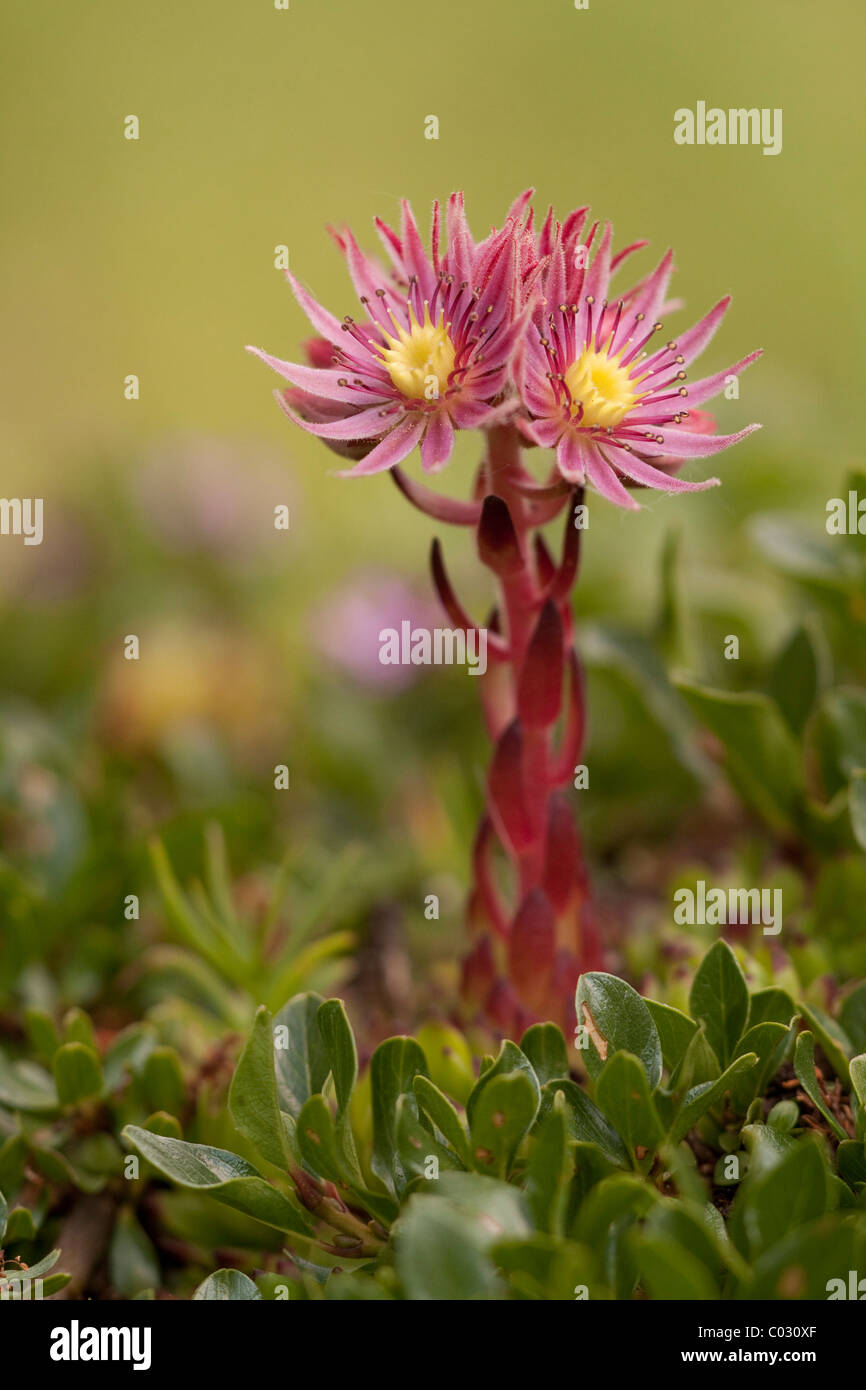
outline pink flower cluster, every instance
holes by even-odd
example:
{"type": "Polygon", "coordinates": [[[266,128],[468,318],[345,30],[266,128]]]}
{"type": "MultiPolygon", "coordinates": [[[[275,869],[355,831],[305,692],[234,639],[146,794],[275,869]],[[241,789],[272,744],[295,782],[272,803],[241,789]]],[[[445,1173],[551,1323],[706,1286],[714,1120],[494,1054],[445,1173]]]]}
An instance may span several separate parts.
{"type": "Polygon", "coordinates": [[[363,253],[349,230],[335,234],[363,309],[358,317],[334,318],[289,273],[288,280],[318,335],[307,345],[308,364],[290,363],[251,348],[290,385],[275,394],[288,417],[354,463],[347,475],[367,475],[395,467],[419,445],[423,470],[435,473],[450,460],[456,430],[513,424],[527,443],[555,450],[558,471],[571,486],[589,485],[620,506],[637,506],[628,488],[649,487],[671,492],[707,488],[719,481],[689,482],[675,476],[684,461],[717,453],[759,428],[753,424],[731,435],[715,435],[713,420],[698,408],[761,354],[755,351],[726,370],[689,383],[686,371],[711,340],[730,302],[727,296],[678,338],[664,338],[661,317],[678,306],[666,300],[673,264],[670,251],[651,274],[623,292],[612,291],[611,283],[624,260],[647,243],[637,242],[613,254],[611,226],[589,221],[586,207],[558,222],[551,211],[537,229],[529,190],[512,203],[502,228],[476,243],[467,225],[462,194],[451,195],[444,218],[445,250],[439,204],[434,204],[430,254],[425,250],[411,207],[404,201],[399,232],[376,220],[389,266],[363,253]]]}

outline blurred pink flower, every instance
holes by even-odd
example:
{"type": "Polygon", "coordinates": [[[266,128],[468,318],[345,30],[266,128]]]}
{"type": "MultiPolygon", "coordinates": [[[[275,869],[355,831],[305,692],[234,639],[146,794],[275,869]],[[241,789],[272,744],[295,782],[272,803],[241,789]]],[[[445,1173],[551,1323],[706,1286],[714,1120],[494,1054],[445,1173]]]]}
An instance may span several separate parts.
{"type": "Polygon", "coordinates": [[[166,547],[179,552],[199,551],[213,554],[221,560],[241,566],[271,567],[281,562],[288,552],[274,524],[274,507],[292,504],[284,463],[268,447],[256,442],[194,436],[170,439],[146,455],[133,478],[133,491],[148,525],[166,547]]]}
{"type": "Polygon", "coordinates": [[[419,595],[398,576],[381,573],[360,573],[340,586],[314,612],[311,624],[312,637],[319,650],[336,666],[360,685],[372,690],[395,693],[413,685],[428,668],[423,666],[382,664],[379,659],[382,631],[389,628],[399,630],[402,622],[408,619],[414,628],[432,629],[441,625],[441,614],[436,606],[419,595]]]}

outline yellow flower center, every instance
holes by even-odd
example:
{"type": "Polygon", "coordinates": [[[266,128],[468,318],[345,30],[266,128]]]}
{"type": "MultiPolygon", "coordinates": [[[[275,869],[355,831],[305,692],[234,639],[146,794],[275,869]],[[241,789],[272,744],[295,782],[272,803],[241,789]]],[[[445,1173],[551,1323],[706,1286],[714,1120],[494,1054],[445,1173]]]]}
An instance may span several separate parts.
{"type": "Polygon", "coordinates": [[[636,383],[629,375],[628,369],[619,365],[624,349],[610,357],[606,352],[586,348],[565,374],[565,382],[571,394],[571,415],[579,415],[579,406],[584,407],[579,425],[587,427],[607,428],[618,425],[640,399],[633,389],[636,383]]]}
{"type": "Polygon", "coordinates": [[[396,324],[397,338],[382,332],[388,347],[374,344],[394,385],[404,396],[414,399],[436,400],[447,390],[448,378],[455,363],[455,350],[444,322],[444,313],[440,313],[438,325],[430,319],[429,307],[425,302],[423,323],[419,324],[411,307],[409,330],[396,324]]]}

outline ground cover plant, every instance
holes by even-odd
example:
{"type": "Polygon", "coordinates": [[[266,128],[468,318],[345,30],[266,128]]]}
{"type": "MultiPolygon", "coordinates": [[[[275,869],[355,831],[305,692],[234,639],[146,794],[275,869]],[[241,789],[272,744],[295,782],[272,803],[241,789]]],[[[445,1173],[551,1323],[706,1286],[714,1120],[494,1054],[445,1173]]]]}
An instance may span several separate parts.
{"type": "MultiPolygon", "coordinates": [[[[355,575],[302,618],[313,640],[292,644],[273,567],[236,529],[200,528],[201,497],[166,545],[141,501],[110,493],[126,539],[119,548],[98,505],[87,521],[106,567],[78,597],[75,624],[48,609],[38,656],[14,590],[4,608],[11,688],[0,709],[0,909],[0,1292],[4,1298],[261,1300],[781,1300],[852,1298],[849,1274],[866,1269],[866,959],[860,909],[866,887],[866,566],[856,506],[866,475],[842,468],[832,482],[842,501],[820,533],[760,495],[737,536],[738,563],[720,578],[686,528],[666,530],[656,569],[623,579],[651,596],[641,620],[622,621],[610,584],[585,573],[600,512],[616,508],[623,529],[663,494],[704,492],[719,481],[683,477],[684,466],[748,440],[756,425],[721,432],[702,407],[737,381],[757,351],[701,379],[691,366],[723,323],[728,297],[678,332],[669,252],[651,272],[620,282],[644,242],[623,246],[586,210],[538,216],[524,193],[488,237],[476,242],[457,194],[433,214],[429,250],[407,203],[398,229],[376,222],[385,260],[370,258],[347,229],[334,232],[362,311],[337,319],[288,276],[315,332],[300,364],[256,351],[283,380],[276,400],[295,425],[322,440],[355,488],[385,491],[425,528],[412,577],[355,575]],[[117,630],[147,592],[141,666],[118,655],[117,630]],[[478,449],[468,487],[446,490],[466,435],[478,449]],[[474,679],[429,668],[464,663],[474,679]],[[197,621],[177,621],[178,592],[197,621]]],[[[225,512],[242,521],[240,496],[230,490],[225,512]]]]}

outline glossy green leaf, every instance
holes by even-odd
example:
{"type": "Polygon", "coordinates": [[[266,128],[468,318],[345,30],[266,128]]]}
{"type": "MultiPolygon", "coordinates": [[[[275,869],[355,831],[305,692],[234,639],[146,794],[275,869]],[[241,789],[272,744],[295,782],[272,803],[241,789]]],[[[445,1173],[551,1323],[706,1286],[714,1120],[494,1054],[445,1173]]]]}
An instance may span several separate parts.
{"type": "Polygon", "coordinates": [[[558,1095],[562,1095],[565,1108],[564,1115],[569,1136],[573,1139],[594,1145],[616,1166],[628,1166],[630,1162],[629,1154],[618,1133],[598,1107],[578,1084],[570,1080],[548,1082],[542,1093],[542,1115],[548,1113],[558,1095]]]}
{"type": "Polygon", "coordinates": [[[770,987],[753,992],[750,997],[747,1023],[750,1029],[764,1022],[773,1022],[782,1024],[787,1028],[797,1011],[791,996],[784,990],[774,987],[770,987]]]}
{"type": "Polygon", "coordinates": [[[254,1145],[265,1159],[278,1167],[285,1169],[290,1161],[290,1153],[278,1100],[276,1076],[274,1023],[267,1009],[262,1005],[257,1011],[250,1033],[237,1065],[230,1087],[228,1100],[231,1116],[238,1131],[254,1145]]]}
{"type": "Polygon", "coordinates": [[[413,1089],[419,1104],[466,1169],[471,1168],[471,1162],[468,1135],[457,1111],[450,1101],[429,1078],[419,1074],[413,1079],[413,1089]]]}
{"type": "Polygon", "coordinates": [[[235,1269],[219,1269],[209,1276],[196,1288],[192,1296],[193,1301],[261,1301],[262,1295],[254,1282],[242,1272],[235,1269]]]}
{"type": "Polygon", "coordinates": [[[755,1067],[740,1075],[731,1089],[733,1107],[738,1114],[744,1114],[756,1095],[763,1095],[768,1083],[784,1062],[793,1031],[779,1022],[763,1022],[748,1028],[736,1046],[735,1059],[749,1053],[754,1054],[757,1060],[755,1067]]]}
{"type": "Polygon", "coordinates": [[[471,1129],[476,1105],[485,1088],[495,1077],[519,1071],[526,1075],[535,1089],[540,1101],[540,1088],[537,1076],[529,1060],[517,1045],[507,1040],[501,1044],[498,1056],[490,1067],[483,1071],[468,1098],[466,1107],[467,1117],[471,1129]]]}
{"type": "Polygon", "coordinates": [[[832,1112],[821,1092],[816,1073],[815,1056],[815,1041],[812,1033],[807,1030],[800,1033],[797,1038],[794,1054],[794,1070],[803,1089],[816,1108],[823,1116],[839,1140],[843,1140],[849,1137],[846,1131],[832,1112]]]}
{"type": "Polygon", "coordinates": [[[416,1075],[428,1075],[425,1055],[413,1038],[395,1037],[382,1042],[373,1053],[370,1066],[373,1130],[372,1170],[396,1196],[406,1186],[407,1176],[400,1160],[396,1137],[397,1103],[400,1096],[409,1094],[416,1105],[413,1084],[416,1075]]]}
{"type": "Polygon", "coordinates": [[[821,1048],[834,1072],[843,1082],[845,1086],[850,1086],[849,1060],[853,1052],[851,1042],[839,1024],[817,1006],[803,1003],[801,1007],[802,1016],[814,1035],[816,1042],[821,1048]]]}
{"type": "Polygon", "coordinates": [[[539,1105],[540,1095],[537,1082],[533,1083],[524,1070],[493,1075],[475,1100],[470,1127],[470,1143],[473,1162],[478,1171],[495,1177],[504,1178],[508,1175],[519,1145],[535,1120],[539,1105]]]}
{"type": "Polygon", "coordinates": [[[704,957],[695,974],[690,993],[689,1007],[693,1018],[704,1023],[708,1040],[722,1065],[726,1066],[732,1057],[745,1025],[749,1007],[749,999],[745,976],[730,946],[720,938],[711,947],[704,957]]]}
{"type": "Polygon", "coordinates": [[[638,1058],[625,1051],[615,1051],[605,1064],[596,1081],[595,1095],[599,1107],[614,1127],[625,1145],[634,1163],[643,1162],[663,1139],[663,1130],[653,1102],[645,1070],[638,1058]]]}
{"type": "Polygon", "coordinates": [[[662,1053],[663,1062],[669,1073],[673,1074],[682,1061],[688,1047],[697,1029],[696,1023],[681,1011],[666,1004],[647,999],[646,1003],[658,1031],[662,1053]]]}
{"type": "Polygon", "coordinates": [[[687,1091],[675,1115],[668,1137],[668,1142],[675,1143],[684,1138],[689,1131],[708,1110],[719,1104],[738,1079],[753,1069],[758,1059],[753,1051],[736,1058],[718,1078],[703,1083],[687,1091]]]}
{"type": "Polygon", "coordinates": [[[320,1092],[331,1069],[329,1054],[318,1024],[318,1013],[323,1001],[319,995],[310,992],[297,995],[281,1008],[273,1018],[277,1089],[279,1108],[295,1120],[309,1097],[320,1092]]]}
{"type": "Polygon", "coordinates": [[[338,998],[325,1001],[320,1007],[316,1015],[319,1031],[324,1043],[330,1068],[333,1078],[338,1110],[338,1114],[342,1114],[349,1102],[358,1074],[358,1060],[355,1039],[342,1002],[338,998]]]}
{"type": "Polygon", "coordinates": [[[530,1062],[542,1087],[550,1080],[569,1077],[569,1065],[566,1043],[562,1032],[554,1023],[535,1023],[524,1033],[520,1041],[520,1049],[530,1062]]]}
{"type": "Polygon", "coordinates": [[[271,1226],[302,1235],[308,1234],[309,1228],[306,1218],[299,1208],[276,1188],[267,1183],[253,1166],[237,1155],[227,1151],[154,1134],[138,1126],[128,1124],[121,1135],[158,1171],[182,1187],[200,1191],[271,1226]]]}
{"type": "Polygon", "coordinates": [[[606,1061],[619,1049],[630,1053],[642,1061],[651,1090],[659,1084],[662,1067],[662,1052],[659,1034],[651,1013],[642,997],[624,981],[604,972],[589,972],[580,976],[576,996],[577,1023],[585,1030],[581,1036],[587,1045],[582,1048],[582,1057],[592,1079],[598,1077],[606,1061]]]}

